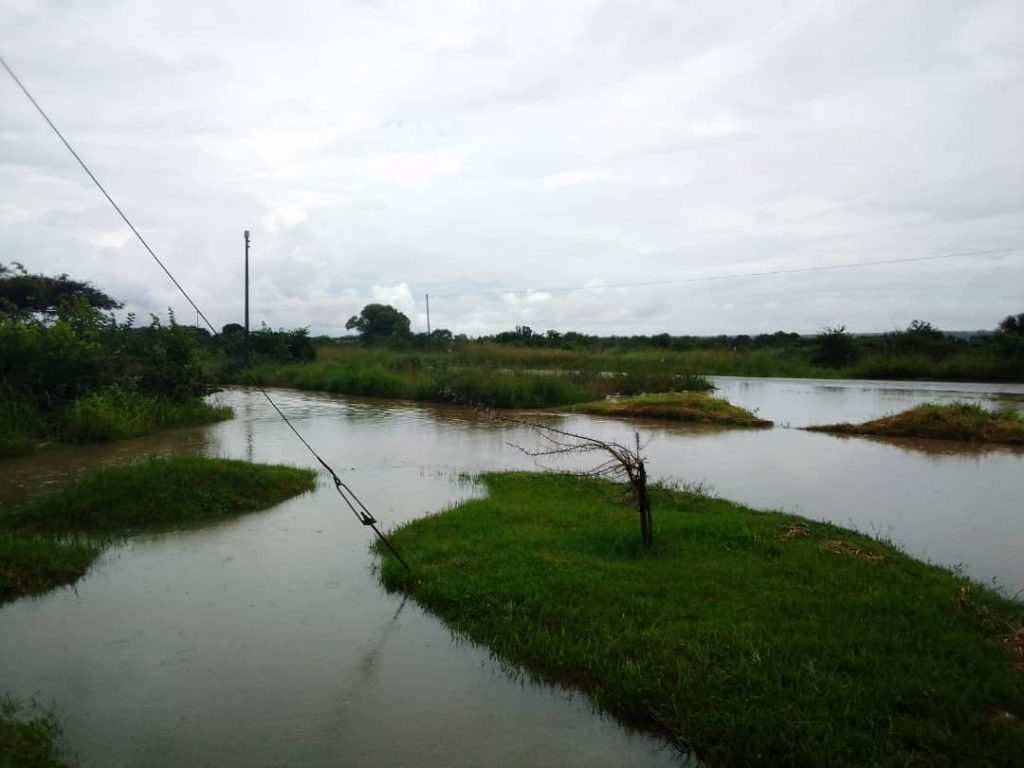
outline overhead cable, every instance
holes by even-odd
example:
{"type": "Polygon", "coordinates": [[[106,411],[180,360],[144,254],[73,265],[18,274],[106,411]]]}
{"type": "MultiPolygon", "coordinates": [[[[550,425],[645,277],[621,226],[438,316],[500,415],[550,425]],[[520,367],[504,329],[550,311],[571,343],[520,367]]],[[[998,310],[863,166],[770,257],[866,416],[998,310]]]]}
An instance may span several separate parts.
{"type": "Polygon", "coordinates": [[[431,296],[437,298],[458,298],[484,295],[527,294],[533,293],[560,294],[608,289],[643,287],[655,287],[667,285],[749,278],[777,275],[861,268],[876,266],[1003,254],[1021,250],[1017,247],[955,252],[916,257],[906,257],[835,264],[746,272],[717,274],[651,281],[612,283],[606,283],[548,288],[502,289],[491,289],[446,293],[437,293],[431,292],[431,296]]]}
{"type": "MultiPolygon", "coordinates": [[[[153,250],[67,140],[2,57],[0,55],[0,63],[12,78],[101,192],[149,253],[203,320],[214,335],[219,335],[216,329],[153,250]]],[[[377,521],[348,485],[344,483],[330,465],[316,452],[260,384],[255,387],[260,392],[301,442],[331,476],[337,491],[345,503],[364,526],[370,527],[379,539],[407,570],[411,570],[409,566],[377,526],[377,521]]]]}

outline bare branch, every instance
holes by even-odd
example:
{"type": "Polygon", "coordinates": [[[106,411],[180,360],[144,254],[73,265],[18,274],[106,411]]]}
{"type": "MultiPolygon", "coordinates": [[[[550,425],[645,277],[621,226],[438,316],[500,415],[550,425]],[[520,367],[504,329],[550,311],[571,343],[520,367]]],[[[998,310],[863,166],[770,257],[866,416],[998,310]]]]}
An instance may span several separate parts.
{"type": "Polygon", "coordinates": [[[649,495],[647,487],[646,458],[642,452],[650,440],[642,442],[638,432],[634,432],[633,446],[627,446],[615,441],[600,439],[567,431],[559,428],[488,412],[490,418],[530,429],[542,440],[542,448],[529,449],[515,443],[508,444],[533,459],[537,465],[549,470],[553,469],[542,464],[540,460],[550,457],[604,453],[606,459],[589,470],[563,471],[567,474],[582,477],[602,477],[628,481],[639,513],[644,547],[652,545],[653,537],[649,495]]]}

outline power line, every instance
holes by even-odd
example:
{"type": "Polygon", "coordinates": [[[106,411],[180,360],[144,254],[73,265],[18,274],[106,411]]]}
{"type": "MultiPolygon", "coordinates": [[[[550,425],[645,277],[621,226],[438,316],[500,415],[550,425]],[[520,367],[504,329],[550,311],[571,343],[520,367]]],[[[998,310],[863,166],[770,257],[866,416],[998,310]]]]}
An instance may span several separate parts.
{"type": "Polygon", "coordinates": [[[93,182],[148,252],[215,335],[216,330],[189,295],[164,264],[118,205],[52,121],[47,114],[0,55],[0,62],[8,73],[93,182]]]}
{"type": "Polygon", "coordinates": [[[532,293],[562,294],[585,291],[592,291],[614,288],[653,287],[667,285],[749,278],[777,275],[862,268],[873,266],[920,262],[1001,254],[1019,251],[1019,247],[956,252],[926,256],[897,258],[805,267],[800,267],[737,273],[730,273],[652,281],[613,283],[545,288],[507,289],[488,289],[448,293],[432,293],[437,298],[458,298],[472,296],[532,293]]]}
{"type": "MultiPolygon", "coordinates": [[[[377,521],[348,485],[344,483],[333,469],[312,447],[268,394],[261,385],[256,385],[256,389],[260,392],[301,442],[330,475],[340,496],[362,525],[370,527],[379,539],[407,570],[411,570],[409,566],[377,526],[377,521]]],[[[196,311],[198,316],[202,318],[215,336],[219,333],[159,258],[70,144],[61,133],[1,56],[0,62],[59,138],[150,254],[196,311]]]]}

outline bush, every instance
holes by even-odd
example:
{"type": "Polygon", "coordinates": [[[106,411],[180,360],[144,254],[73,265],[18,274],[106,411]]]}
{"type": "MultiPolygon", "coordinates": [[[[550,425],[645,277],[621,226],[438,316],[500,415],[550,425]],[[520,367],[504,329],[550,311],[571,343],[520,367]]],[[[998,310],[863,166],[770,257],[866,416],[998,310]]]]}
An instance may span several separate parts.
{"type": "Polygon", "coordinates": [[[201,397],[213,391],[206,370],[205,354],[195,329],[177,324],[172,313],[166,324],[154,315],[147,327],[135,328],[131,314],[123,323],[94,309],[86,300],[62,304],[54,314],[0,316],[0,455],[14,455],[30,451],[36,439],[58,438],[72,442],[120,439],[144,434],[164,426],[188,423],[207,423],[227,415],[201,401],[201,397]]]}
{"type": "Polygon", "coordinates": [[[818,347],[814,357],[814,362],[827,367],[838,368],[853,362],[856,357],[856,352],[852,337],[846,331],[845,326],[837,326],[825,329],[817,335],[818,347]]]}

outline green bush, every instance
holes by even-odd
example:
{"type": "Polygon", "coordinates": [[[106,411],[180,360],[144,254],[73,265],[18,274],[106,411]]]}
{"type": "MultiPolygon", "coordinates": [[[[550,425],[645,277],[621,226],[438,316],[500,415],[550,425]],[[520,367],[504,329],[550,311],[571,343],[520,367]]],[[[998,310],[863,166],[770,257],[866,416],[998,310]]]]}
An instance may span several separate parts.
{"type": "Polygon", "coordinates": [[[224,410],[209,406],[200,399],[213,390],[206,369],[206,355],[195,329],[177,324],[172,313],[166,323],[153,316],[148,327],[134,327],[131,314],[124,322],[99,312],[82,299],[61,305],[52,313],[0,316],[0,457],[30,452],[36,441],[56,438],[73,443],[119,439],[145,434],[164,426],[207,422],[227,417],[224,410]]]}

